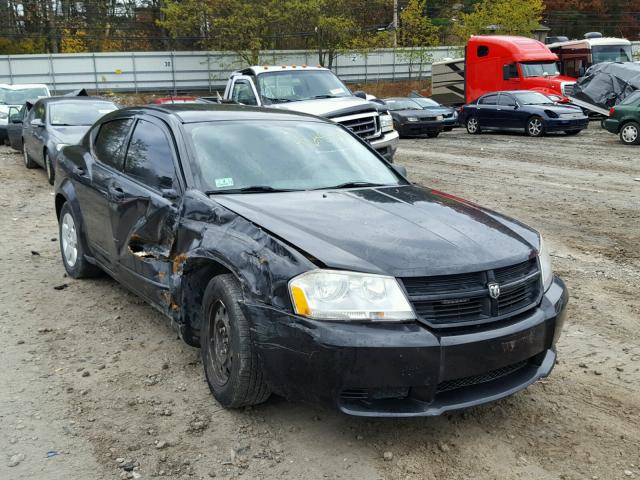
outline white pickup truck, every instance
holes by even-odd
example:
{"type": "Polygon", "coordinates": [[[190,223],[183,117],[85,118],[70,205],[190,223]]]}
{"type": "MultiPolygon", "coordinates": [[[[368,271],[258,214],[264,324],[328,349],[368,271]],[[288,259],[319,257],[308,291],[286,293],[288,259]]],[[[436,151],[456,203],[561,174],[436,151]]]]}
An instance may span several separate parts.
{"type": "Polygon", "coordinates": [[[352,93],[340,79],[328,69],[319,67],[297,66],[253,66],[231,74],[224,93],[224,99],[247,105],[264,106],[294,110],[327,118],[348,128],[367,142],[388,160],[392,162],[399,140],[398,134],[393,127],[393,121],[385,106],[366,100],[361,92],[352,93]]]}

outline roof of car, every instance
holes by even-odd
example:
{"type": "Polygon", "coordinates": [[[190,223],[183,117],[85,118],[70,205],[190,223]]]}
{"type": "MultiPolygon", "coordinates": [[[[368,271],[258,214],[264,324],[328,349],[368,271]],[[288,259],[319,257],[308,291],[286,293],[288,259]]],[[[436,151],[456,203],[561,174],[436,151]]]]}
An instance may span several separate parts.
{"type": "Polygon", "coordinates": [[[181,123],[191,123],[213,121],[238,120],[303,120],[332,123],[328,120],[304,113],[272,108],[258,107],[230,104],[184,104],[149,105],[138,107],[132,107],[120,110],[119,114],[134,111],[146,111],[162,113],[176,117],[181,123]]]}

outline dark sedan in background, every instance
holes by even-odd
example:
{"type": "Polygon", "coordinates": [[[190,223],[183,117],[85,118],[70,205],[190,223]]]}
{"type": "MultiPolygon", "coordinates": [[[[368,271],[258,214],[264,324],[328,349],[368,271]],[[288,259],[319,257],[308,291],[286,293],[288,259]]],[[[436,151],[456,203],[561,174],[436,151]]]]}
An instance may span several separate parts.
{"type": "Polygon", "coordinates": [[[426,135],[431,138],[437,137],[444,129],[444,118],[442,114],[433,112],[425,109],[412,99],[404,97],[384,98],[384,103],[388,108],[393,120],[394,127],[401,137],[408,137],[426,135]]]}
{"type": "Polygon", "coordinates": [[[477,100],[462,107],[459,119],[460,125],[465,125],[469,134],[477,134],[485,130],[523,130],[528,136],[539,137],[552,132],[564,132],[568,135],[576,135],[582,130],[588,128],[589,119],[579,107],[571,105],[554,103],[550,98],[540,93],[526,90],[493,92],[482,96],[477,100]]]}
{"type": "Polygon", "coordinates": [[[40,166],[46,170],[48,182],[53,185],[55,173],[55,164],[58,152],[66,145],[76,144],[93,124],[97,120],[104,115],[113,111],[118,108],[114,103],[94,97],[80,96],[76,97],[51,97],[38,100],[23,120],[22,129],[24,164],[28,168],[35,168],[40,166]]]}
{"type": "Polygon", "coordinates": [[[450,131],[458,125],[457,121],[458,115],[455,108],[445,106],[430,98],[422,96],[416,93],[412,93],[408,98],[419,104],[424,109],[434,114],[443,116],[443,125],[444,131],[450,131]]]}
{"type": "Polygon", "coordinates": [[[408,416],[435,415],[485,403],[513,394],[550,373],[557,359],[555,346],[564,322],[568,294],[562,280],[553,275],[549,255],[539,233],[515,220],[444,193],[414,185],[351,131],[328,120],[295,112],[226,105],[183,105],[128,108],[106,115],[95,124],[78,145],[63,148],[57,166],[55,207],[59,221],[62,262],[69,276],[76,278],[104,270],[164,313],[188,343],[201,347],[202,363],[210,389],[223,407],[236,408],[264,402],[273,391],[289,398],[331,403],[345,413],[364,416],[408,416]]]}

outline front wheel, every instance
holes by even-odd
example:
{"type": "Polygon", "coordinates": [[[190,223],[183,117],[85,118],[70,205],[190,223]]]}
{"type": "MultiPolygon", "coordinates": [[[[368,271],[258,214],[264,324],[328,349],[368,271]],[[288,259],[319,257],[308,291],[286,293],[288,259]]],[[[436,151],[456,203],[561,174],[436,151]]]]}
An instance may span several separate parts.
{"type": "Polygon", "coordinates": [[[59,218],[59,238],[61,254],[66,273],[73,278],[81,278],[95,276],[99,271],[98,267],[88,262],[85,257],[85,249],[78,226],[79,224],[69,204],[65,203],[62,207],[59,218]]]}
{"type": "Polygon", "coordinates": [[[31,158],[27,152],[23,141],[23,156],[25,167],[28,169],[33,169],[37,167],[37,165],[31,158]]]}
{"type": "Polygon", "coordinates": [[[208,284],[203,297],[203,319],[201,343],[201,352],[205,374],[210,390],[218,402],[225,408],[236,408],[258,404],[267,400],[270,395],[256,351],[251,339],[250,326],[240,307],[243,296],[240,284],[232,274],[215,276],[208,284]]]}
{"type": "Polygon", "coordinates": [[[640,124],[632,121],[624,124],[621,129],[619,135],[621,140],[624,144],[631,145],[635,145],[640,144],[640,124]]]}
{"type": "Polygon", "coordinates": [[[582,131],[580,130],[567,130],[569,131],[565,131],[565,134],[569,136],[573,136],[577,135],[582,131]]]}
{"type": "Polygon", "coordinates": [[[469,117],[466,122],[466,128],[468,133],[471,134],[477,134],[481,132],[478,117],[474,116],[469,117]]]}
{"type": "Polygon", "coordinates": [[[533,116],[535,117],[531,117],[527,123],[526,132],[528,136],[535,137],[540,137],[544,135],[544,124],[542,119],[537,116],[533,116]]]}
{"type": "Polygon", "coordinates": [[[44,153],[44,161],[47,177],[48,183],[53,186],[55,179],[55,173],[50,156],[46,150],[44,153]]]}

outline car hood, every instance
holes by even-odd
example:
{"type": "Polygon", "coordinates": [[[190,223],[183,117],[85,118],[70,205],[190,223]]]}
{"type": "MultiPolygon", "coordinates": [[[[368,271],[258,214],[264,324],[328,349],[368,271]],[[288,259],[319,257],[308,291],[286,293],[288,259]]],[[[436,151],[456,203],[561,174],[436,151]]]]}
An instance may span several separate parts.
{"type": "Polygon", "coordinates": [[[52,137],[59,141],[57,142],[71,145],[79,143],[82,138],[85,134],[91,127],[89,126],[50,126],[50,133],[52,137]]]}
{"type": "Polygon", "coordinates": [[[330,118],[345,115],[357,114],[366,111],[377,111],[377,107],[373,103],[355,96],[323,99],[307,100],[271,105],[271,107],[289,110],[330,118]]]}
{"type": "Polygon", "coordinates": [[[484,270],[514,264],[534,256],[538,243],[537,233],[520,223],[443,193],[414,186],[344,190],[232,195],[216,195],[213,200],[249,220],[278,238],[317,259],[319,264],[332,268],[402,276],[440,275],[484,270]]]}
{"type": "Polygon", "coordinates": [[[581,108],[576,106],[571,105],[553,104],[547,104],[543,105],[526,105],[523,106],[529,110],[537,110],[542,111],[547,110],[552,111],[558,114],[582,114],[584,117],[584,114],[581,108]]]}
{"type": "Polygon", "coordinates": [[[426,110],[424,111],[438,115],[449,114],[453,113],[455,111],[453,108],[447,107],[428,107],[423,109],[426,110]]]}
{"type": "Polygon", "coordinates": [[[416,117],[420,119],[435,119],[438,115],[442,115],[444,113],[425,109],[421,109],[417,110],[413,109],[407,109],[405,110],[395,110],[390,112],[392,116],[403,117],[401,118],[412,117],[416,117]]]}

